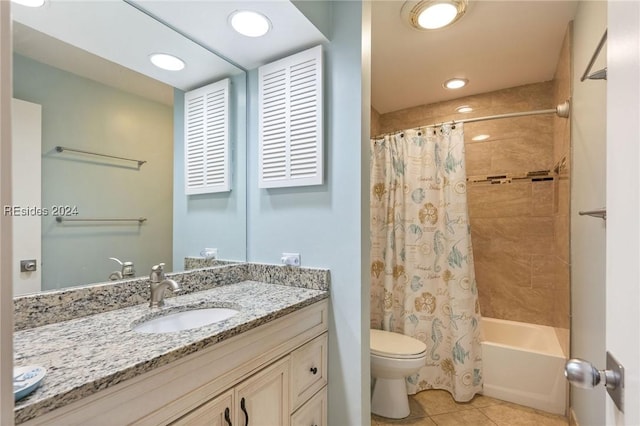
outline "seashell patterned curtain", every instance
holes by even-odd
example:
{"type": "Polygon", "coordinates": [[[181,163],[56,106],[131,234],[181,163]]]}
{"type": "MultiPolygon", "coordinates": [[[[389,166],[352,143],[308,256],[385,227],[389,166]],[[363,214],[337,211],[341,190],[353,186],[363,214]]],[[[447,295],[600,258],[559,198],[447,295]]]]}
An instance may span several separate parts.
{"type": "Polygon", "coordinates": [[[426,389],[444,389],[449,391],[457,401],[468,401],[482,389],[481,351],[479,323],[480,317],[467,206],[463,124],[409,130],[371,140],[371,327],[400,333],[419,339],[427,344],[427,364],[415,375],[406,380],[410,395],[426,389]]]}

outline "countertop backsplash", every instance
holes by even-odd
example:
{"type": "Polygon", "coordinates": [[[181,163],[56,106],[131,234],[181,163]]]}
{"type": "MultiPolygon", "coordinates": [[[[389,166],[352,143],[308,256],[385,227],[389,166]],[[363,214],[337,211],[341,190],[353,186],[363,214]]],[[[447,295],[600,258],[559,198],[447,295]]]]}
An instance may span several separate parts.
{"type": "MultiPolygon", "coordinates": [[[[14,330],[18,331],[114,310],[149,302],[149,281],[148,276],[115,282],[108,282],[44,292],[14,298],[14,330]]],[[[267,264],[237,263],[228,265],[202,268],[178,273],[167,273],[166,277],[177,281],[183,290],[176,295],[183,295],[245,281],[250,281],[327,291],[330,285],[330,273],[328,269],[314,268],[306,268],[267,264]]],[[[167,293],[167,298],[174,296],[167,293]]]]}

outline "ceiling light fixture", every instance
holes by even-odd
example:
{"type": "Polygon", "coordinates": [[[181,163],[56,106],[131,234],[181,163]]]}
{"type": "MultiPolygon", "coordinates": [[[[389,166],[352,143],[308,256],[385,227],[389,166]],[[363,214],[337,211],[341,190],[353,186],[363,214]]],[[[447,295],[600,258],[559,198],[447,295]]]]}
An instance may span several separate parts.
{"type": "Polygon", "coordinates": [[[475,141],[484,141],[490,138],[490,135],[486,134],[482,134],[472,137],[472,140],[475,141]]]}
{"type": "Polygon", "coordinates": [[[229,21],[234,30],[243,35],[250,37],[260,37],[265,35],[271,28],[271,23],[267,17],[257,12],[245,10],[235,10],[229,17],[229,21]]]}
{"type": "Polygon", "coordinates": [[[443,87],[447,88],[448,89],[459,89],[467,85],[468,81],[467,79],[461,78],[453,78],[448,80],[443,83],[443,87]]]}
{"type": "Polygon", "coordinates": [[[175,56],[169,54],[161,53],[155,53],[149,56],[151,62],[156,66],[162,69],[170,71],[177,71],[181,70],[185,68],[185,62],[175,56]]]}
{"type": "Polygon", "coordinates": [[[467,6],[467,0],[429,0],[415,1],[406,1],[401,11],[401,15],[405,15],[412,27],[419,30],[431,30],[443,28],[449,26],[461,18],[465,13],[467,6]]]}
{"type": "Polygon", "coordinates": [[[463,105],[456,108],[455,111],[459,113],[469,113],[473,111],[473,109],[471,106],[467,105],[463,105]]]}
{"type": "Polygon", "coordinates": [[[12,2],[21,5],[29,7],[40,7],[44,5],[45,4],[45,0],[12,0],[12,2]]]}

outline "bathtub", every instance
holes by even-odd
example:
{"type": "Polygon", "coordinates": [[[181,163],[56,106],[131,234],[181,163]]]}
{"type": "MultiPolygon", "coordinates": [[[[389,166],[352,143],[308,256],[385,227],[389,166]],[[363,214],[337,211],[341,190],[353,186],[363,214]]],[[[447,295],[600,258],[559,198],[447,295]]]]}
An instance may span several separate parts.
{"type": "Polygon", "coordinates": [[[567,356],[564,349],[568,347],[568,330],[532,324],[489,318],[481,318],[481,342],[483,362],[483,374],[484,380],[483,395],[523,405],[556,414],[565,414],[567,400],[568,384],[563,373],[567,356]],[[566,342],[561,342],[558,335],[566,334],[566,342]]]}

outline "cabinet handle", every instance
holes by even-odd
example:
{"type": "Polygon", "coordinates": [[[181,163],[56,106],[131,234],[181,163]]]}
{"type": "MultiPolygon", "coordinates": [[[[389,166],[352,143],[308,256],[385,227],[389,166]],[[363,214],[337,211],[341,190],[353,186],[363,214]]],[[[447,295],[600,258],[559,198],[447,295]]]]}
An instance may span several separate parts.
{"type": "Polygon", "coordinates": [[[245,416],[245,426],[249,426],[249,417],[248,413],[246,409],[245,403],[245,399],[244,396],[241,400],[241,409],[243,412],[245,416]]]}
{"type": "Polygon", "coordinates": [[[230,418],[230,411],[228,407],[226,408],[225,409],[224,415],[225,421],[226,421],[228,426],[232,426],[232,424],[230,418]]]}
{"type": "Polygon", "coordinates": [[[310,371],[313,375],[316,375],[318,371],[317,367],[312,367],[311,366],[310,371]]]}

